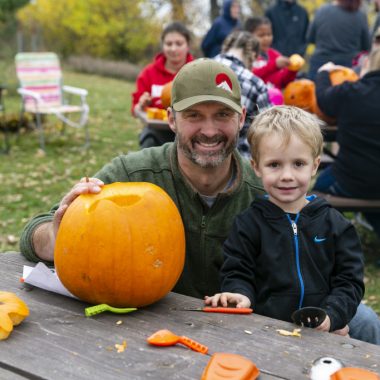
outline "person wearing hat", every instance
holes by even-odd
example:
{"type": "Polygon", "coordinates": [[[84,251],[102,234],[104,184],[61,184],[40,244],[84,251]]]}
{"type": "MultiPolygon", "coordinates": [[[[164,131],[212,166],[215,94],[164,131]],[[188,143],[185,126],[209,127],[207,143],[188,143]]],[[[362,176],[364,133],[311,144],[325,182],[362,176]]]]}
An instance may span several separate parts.
{"type": "Polygon", "coordinates": [[[176,135],[175,141],[163,145],[116,157],[99,171],[87,182],[83,179],[72,188],[63,198],[59,204],[46,213],[35,216],[27,223],[21,237],[20,246],[21,251],[28,260],[53,262],[54,258],[53,250],[56,234],[63,216],[68,206],[79,194],[100,192],[103,185],[115,182],[151,182],[163,188],[175,202],[182,216],[186,234],[186,261],[183,273],[174,290],[179,293],[201,298],[205,295],[219,290],[219,270],[222,260],[221,245],[230,230],[233,217],[249,205],[256,195],[262,192],[261,182],[257,179],[250,167],[248,160],[243,160],[236,149],[239,132],[244,122],[246,110],[240,105],[241,95],[239,83],[233,71],[220,63],[209,59],[200,59],[184,65],[174,80],[172,92],[172,105],[168,111],[168,123],[176,135]]]}
{"type": "MultiPolygon", "coordinates": [[[[248,160],[242,158],[236,148],[239,132],[244,123],[246,111],[241,105],[241,92],[238,79],[230,68],[214,60],[203,58],[187,64],[179,71],[173,83],[172,92],[172,104],[168,111],[168,123],[176,135],[175,141],[167,143],[162,146],[149,148],[133,153],[116,157],[91,178],[82,178],[49,212],[40,214],[34,217],[26,224],[20,239],[20,251],[28,260],[37,261],[53,262],[55,238],[62,218],[68,207],[79,194],[99,193],[103,185],[115,182],[150,182],[159,186],[167,192],[176,204],[182,217],[186,236],[186,259],[183,273],[172,291],[202,299],[206,295],[220,292],[219,271],[223,262],[222,245],[232,227],[234,217],[249,206],[256,196],[264,194],[261,182],[255,175],[248,160]]],[[[378,336],[375,323],[370,315],[363,313],[362,307],[355,317],[358,331],[365,330],[371,336],[378,336]]]]}

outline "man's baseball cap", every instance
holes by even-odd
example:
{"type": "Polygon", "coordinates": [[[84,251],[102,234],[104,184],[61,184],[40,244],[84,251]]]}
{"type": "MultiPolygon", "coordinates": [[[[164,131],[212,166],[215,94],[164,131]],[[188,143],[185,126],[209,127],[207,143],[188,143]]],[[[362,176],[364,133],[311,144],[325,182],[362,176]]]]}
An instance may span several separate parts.
{"type": "Polygon", "coordinates": [[[177,74],[174,80],[172,88],[172,108],[176,111],[182,111],[196,104],[204,102],[213,101],[221,103],[241,114],[242,113],[240,84],[234,72],[228,67],[219,62],[205,58],[201,58],[184,65],[177,74]]]}

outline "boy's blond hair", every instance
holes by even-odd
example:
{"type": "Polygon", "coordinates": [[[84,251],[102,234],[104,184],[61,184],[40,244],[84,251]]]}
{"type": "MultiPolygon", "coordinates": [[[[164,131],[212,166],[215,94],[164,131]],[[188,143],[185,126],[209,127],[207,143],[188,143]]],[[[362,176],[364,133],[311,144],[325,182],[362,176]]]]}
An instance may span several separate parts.
{"type": "Polygon", "coordinates": [[[259,114],[254,120],[247,133],[247,139],[250,145],[252,158],[257,164],[259,161],[259,148],[262,138],[273,133],[280,134],[283,139],[283,145],[287,145],[292,135],[296,135],[307,145],[311,148],[313,159],[317,158],[321,154],[323,147],[323,136],[321,131],[321,127],[324,123],[314,115],[297,107],[289,106],[275,106],[259,114]]]}

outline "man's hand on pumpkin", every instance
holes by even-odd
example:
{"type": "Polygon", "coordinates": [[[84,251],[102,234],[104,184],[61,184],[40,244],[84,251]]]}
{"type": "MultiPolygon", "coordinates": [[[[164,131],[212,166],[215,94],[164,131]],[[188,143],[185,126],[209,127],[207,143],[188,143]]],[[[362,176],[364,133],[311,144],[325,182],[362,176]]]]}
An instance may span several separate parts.
{"type": "Polygon", "coordinates": [[[54,236],[56,236],[58,229],[64,214],[69,206],[79,195],[84,194],[95,194],[101,192],[101,187],[105,184],[100,179],[94,178],[83,177],[78,183],[74,185],[70,192],[65,195],[61,201],[59,207],[56,211],[54,215],[53,224],[53,228],[54,236]]]}

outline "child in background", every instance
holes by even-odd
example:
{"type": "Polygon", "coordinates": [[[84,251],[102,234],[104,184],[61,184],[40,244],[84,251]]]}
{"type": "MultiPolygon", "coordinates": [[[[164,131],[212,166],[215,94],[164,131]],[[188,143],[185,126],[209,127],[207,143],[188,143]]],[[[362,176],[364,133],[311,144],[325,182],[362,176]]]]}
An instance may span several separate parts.
{"type": "Polygon", "coordinates": [[[224,263],[221,270],[221,293],[205,298],[205,303],[212,306],[234,304],[238,307],[253,307],[256,313],[281,320],[290,321],[293,312],[301,307],[314,306],[323,308],[328,315],[317,329],[324,331],[337,331],[341,334],[348,334],[347,324],[351,321],[364,294],[363,271],[363,257],[359,240],[353,225],[323,199],[306,195],[312,178],[316,173],[319,164],[323,141],[319,122],[315,116],[297,107],[277,106],[258,114],[246,136],[251,146],[253,170],[262,180],[267,196],[255,200],[248,209],[236,217],[230,234],[224,245],[224,263]]]}
{"type": "Polygon", "coordinates": [[[263,79],[265,83],[273,86],[281,90],[286,87],[287,84],[295,79],[297,72],[288,70],[287,68],[290,64],[289,58],[284,56],[279,52],[271,47],[273,38],[272,29],[270,20],[264,17],[251,17],[246,20],[244,28],[247,31],[253,34],[260,42],[260,54],[254,62],[252,71],[257,76],[263,79]]]}
{"type": "Polygon", "coordinates": [[[233,31],[224,41],[222,47],[222,53],[213,58],[231,68],[235,73],[239,81],[241,89],[241,104],[245,106],[247,111],[246,118],[243,127],[240,131],[238,144],[237,147],[242,156],[251,159],[250,148],[246,137],[247,131],[255,116],[259,111],[263,111],[271,106],[269,99],[268,90],[262,79],[254,75],[251,70],[252,64],[259,53],[259,42],[251,33],[244,31],[233,31]]]}

